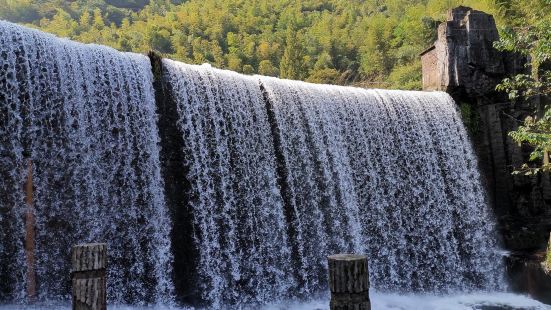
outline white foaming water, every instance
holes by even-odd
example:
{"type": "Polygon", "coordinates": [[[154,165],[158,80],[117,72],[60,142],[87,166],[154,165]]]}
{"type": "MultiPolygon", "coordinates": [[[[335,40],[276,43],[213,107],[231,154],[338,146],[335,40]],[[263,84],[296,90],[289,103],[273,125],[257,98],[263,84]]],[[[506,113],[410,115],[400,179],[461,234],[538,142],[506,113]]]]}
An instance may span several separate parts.
{"type": "MultiPolygon", "coordinates": [[[[433,295],[393,294],[388,294],[377,292],[371,292],[370,296],[372,309],[377,310],[472,310],[476,309],[509,310],[540,310],[551,309],[551,307],[534,300],[526,296],[508,293],[478,293],[458,295],[437,296],[433,295]]],[[[282,310],[286,309],[301,310],[329,310],[329,299],[321,298],[307,302],[291,302],[268,305],[262,309],[269,310],[282,310]]]]}
{"type": "Polygon", "coordinates": [[[158,138],[151,67],[148,58],[137,54],[121,53],[106,47],[76,43],[5,22],[0,22],[0,258],[2,262],[0,269],[0,300],[23,300],[25,281],[25,273],[23,249],[25,203],[22,188],[27,175],[27,161],[32,159],[36,226],[36,272],[39,299],[66,299],[70,293],[69,262],[71,245],[85,242],[108,242],[109,268],[108,298],[109,302],[150,303],[169,303],[172,295],[170,241],[169,237],[170,225],[163,197],[163,184],[160,174],[158,138]]]}
{"type": "MultiPolygon", "coordinates": [[[[502,258],[495,241],[493,220],[488,213],[473,152],[453,101],[444,93],[367,90],[240,75],[206,66],[194,66],[163,59],[164,82],[177,106],[189,185],[187,205],[191,208],[199,278],[195,284],[210,308],[255,308],[298,309],[327,308],[327,299],[305,303],[285,303],[280,301],[309,299],[326,291],[326,255],[345,252],[365,253],[369,256],[371,285],[380,292],[425,293],[416,295],[372,293],[373,309],[474,309],[486,303],[522,309],[543,309],[542,305],[517,295],[472,293],[480,291],[504,291],[502,258]],[[446,295],[437,298],[426,293],[446,295]]],[[[148,59],[138,54],[120,53],[105,47],[75,43],[0,21],[0,261],[0,300],[23,301],[25,285],[24,225],[25,199],[22,187],[27,176],[27,160],[32,159],[36,226],[37,281],[40,300],[68,300],[69,250],[74,243],[106,241],[109,245],[109,304],[122,309],[140,309],[116,304],[153,305],[157,308],[172,308],[173,285],[171,280],[170,223],[163,195],[151,68],[148,59]]],[[[53,310],[67,305],[50,305],[53,310]]]]}
{"type": "MultiPolygon", "coordinates": [[[[459,295],[438,296],[432,295],[420,295],[386,294],[378,292],[371,292],[370,296],[373,310],[479,310],[483,309],[500,310],[542,310],[551,309],[551,306],[546,305],[522,295],[507,293],[478,293],[459,295]]],[[[281,302],[260,306],[251,307],[250,309],[275,310],[329,310],[329,298],[320,298],[305,302],[292,301],[286,302],[281,302]]],[[[61,310],[70,309],[70,305],[66,304],[40,304],[34,306],[8,305],[0,305],[0,310],[20,310],[24,309],[31,310],[61,310]]],[[[175,307],[167,306],[141,307],[118,305],[110,305],[109,309],[118,310],[144,310],[148,309],[169,310],[177,310],[200,309],[191,307],[175,307]]]]}
{"type": "Polygon", "coordinates": [[[210,302],[213,308],[219,308],[223,305],[246,304],[280,299],[295,285],[288,271],[292,269],[290,259],[290,248],[287,238],[287,224],[284,217],[282,200],[277,183],[275,154],[264,101],[257,79],[242,76],[232,72],[214,69],[209,66],[192,66],[164,59],[165,79],[170,87],[180,115],[179,127],[183,134],[185,146],[184,152],[189,170],[188,178],[191,184],[190,201],[196,227],[195,238],[199,252],[198,272],[201,277],[199,284],[204,299],[210,302]]]}
{"type": "Polygon", "coordinates": [[[504,290],[503,267],[495,238],[493,220],[488,212],[473,153],[453,100],[447,94],[414,92],[371,90],[323,85],[261,77],[249,77],[205,66],[195,66],[164,60],[165,79],[178,106],[179,124],[185,143],[184,151],[190,171],[187,177],[191,184],[190,204],[195,218],[199,256],[199,271],[204,299],[213,307],[266,303],[286,297],[299,298],[326,291],[326,255],[346,252],[365,253],[369,256],[371,281],[374,288],[387,291],[446,293],[483,290],[504,290]]]}
{"type": "Polygon", "coordinates": [[[290,192],[287,202],[293,209],[292,224],[300,237],[296,248],[302,264],[295,264],[301,289],[310,294],[325,287],[326,255],[333,253],[365,253],[369,256],[371,286],[380,290],[414,292],[447,292],[504,289],[503,270],[494,233],[494,227],[479,179],[475,158],[453,100],[445,93],[435,93],[371,90],[312,84],[268,78],[262,78],[277,124],[290,192]]]}

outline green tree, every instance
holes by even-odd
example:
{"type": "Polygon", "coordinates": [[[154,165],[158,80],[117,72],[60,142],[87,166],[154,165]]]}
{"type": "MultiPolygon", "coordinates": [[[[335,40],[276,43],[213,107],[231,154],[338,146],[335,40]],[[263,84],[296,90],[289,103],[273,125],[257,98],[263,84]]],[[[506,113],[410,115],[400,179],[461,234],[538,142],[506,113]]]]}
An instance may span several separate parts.
{"type": "Polygon", "coordinates": [[[234,71],[241,72],[243,67],[243,63],[241,59],[238,55],[234,54],[229,54],[227,57],[227,68],[234,71]]]}
{"type": "Polygon", "coordinates": [[[174,52],[174,50],[170,36],[170,32],[166,29],[160,29],[156,27],[151,27],[148,32],[147,39],[150,49],[158,51],[165,54],[170,54],[174,52]]]}
{"type": "Polygon", "coordinates": [[[390,53],[390,44],[392,40],[392,30],[394,22],[388,18],[381,15],[379,15],[372,18],[369,24],[369,30],[368,30],[364,45],[360,48],[361,52],[361,68],[363,72],[369,79],[378,80],[383,80],[390,72],[392,68],[393,59],[390,53]]]}
{"type": "Polygon", "coordinates": [[[101,10],[98,8],[94,10],[93,15],[93,28],[95,28],[95,30],[101,30],[105,27],[105,23],[103,18],[101,10]]]}
{"type": "Polygon", "coordinates": [[[46,31],[54,33],[62,37],[70,37],[75,34],[76,30],[78,27],[78,23],[72,19],[68,13],[62,9],[58,9],[56,13],[51,20],[43,19],[41,21],[41,25],[46,31]]]}
{"type": "Polygon", "coordinates": [[[251,67],[262,74],[314,81],[397,88],[419,89],[421,84],[418,54],[433,42],[437,24],[445,19],[447,9],[462,4],[494,14],[501,26],[510,21],[525,1],[497,0],[508,5],[497,7],[494,0],[384,0],[370,1],[314,0],[301,1],[275,0],[236,1],[232,0],[53,0],[0,0],[0,18],[16,22],[30,23],[37,28],[79,41],[105,44],[122,50],[143,53],[152,48],[162,51],[168,57],[190,63],[208,62],[217,67],[234,69],[243,72],[251,67]],[[506,8],[511,14],[498,14],[498,8],[506,8]]]}
{"type": "Polygon", "coordinates": [[[243,66],[243,73],[246,74],[254,74],[254,69],[251,65],[247,64],[243,66]]]}
{"type": "Polygon", "coordinates": [[[500,41],[494,43],[496,47],[504,51],[513,52],[527,57],[530,61],[531,74],[520,74],[513,77],[504,79],[497,89],[508,93],[510,98],[514,100],[522,100],[534,103],[534,114],[526,118],[523,125],[508,134],[519,144],[524,143],[530,145],[533,149],[528,162],[523,165],[513,173],[522,173],[527,175],[551,171],[549,156],[551,149],[551,108],[548,103],[551,92],[551,11],[548,10],[551,0],[529,0],[521,6],[513,1],[503,1],[500,6],[506,14],[513,14],[512,27],[504,28],[500,41]]]}
{"type": "Polygon", "coordinates": [[[393,88],[398,88],[408,90],[414,90],[422,88],[421,82],[422,78],[421,66],[421,62],[418,60],[416,60],[404,65],[396,66],[392,70],[388,78],[389,85],[393,88]]]}
{"type": "Polygon", "coordinates": [[[259,74],[269,76],[274,76],[274,77],[278,75],[278,69],[271,64],[270,60],[263,60],[259,63],[258,72],[259,74]]]}
{"type": "Polygon", "coordinates": [[[89,12],[90,11],[85,10],[81,15],[79,20],[80,32],[84,32],[89,30],[91,26],[92,22],[92,17],[89,12]]]}
{"type": "Polygon", "coordinates": [[[0,19],[13,20],[11,21],[18,22],[29,23],[39,18],[38,10],[32,0],[0,0],[0,9],[0,15],[0,19]]]}
{"type": "Polygon", "coordinates": [[[332,69],[333,67],[333,63],[332,58],[330,54],[326,52],[322,52],[317,58],[317,60],[315,64],[314,65],[314,69],[317,70],[328,69],[328,68],[332,69]]]}
{"type": "Polygon", "coordinates": [[[329,68],[324,68],[326,69],[322,69],[314,70],[307,79],[306,81],[314,83],[329,84],[338,84],[339,78],[340,80],[340,74],[337,70],[329,68]]]}
{"type": "Polygon", "coordinates": [[[285,47],[283,57],[281,58],[280,69],[280,78],[297,79],[302,79],[304,76],[304,51],[299,37],[293,25],[290,25],[287,29],[285,43],[285,47]]]}

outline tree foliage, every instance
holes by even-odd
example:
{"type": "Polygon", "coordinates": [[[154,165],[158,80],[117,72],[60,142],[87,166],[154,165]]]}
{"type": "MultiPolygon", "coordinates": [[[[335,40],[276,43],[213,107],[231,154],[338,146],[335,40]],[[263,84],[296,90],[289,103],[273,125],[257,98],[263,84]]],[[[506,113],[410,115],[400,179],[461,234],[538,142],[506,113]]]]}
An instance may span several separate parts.
{"type": "Polygon", "coordinates": [[[500,41],[496,42],[495,46],[500,50],[517,53],[527,57],[531,70],[531,74],[521,74],[505,79],[497,86],[497,90],[507,92],[511,100],[523,100],[534,104],[534,115],[527,117],[522,125],[515,131],[508,133],[519,144],[527,144],[533,148],[528,163],[524,164],[514,172],[529,175],[551,171],[551,166],[549,160],[549,153],[551,149],[551,109],[547,103],[551,94],[551,0],[531,0],[523,1],[522,5],[517,1],[506,1],[502,0],[499,5],[503,13],[511,17],[510,25],[503,29],[500,41]]]}
{"type": "Polygon", "coordinates": [[[168,57],[190,63],[208,62],[217,67],[230,69],[246,73],[254,73],[326,83],[367,85],[371,86],[416,89],[421,88],[420,61],[418,54],[433,43],[438,23],[446,18],[446,11],[450,8],[462,4],[493,13],[497,12],[493,0],[306,0],[302,1],[290,0],[82,0],[67,1],[58,0],[0,0],[0,18],[27,24],[58,35],[87,43],[105,44],[121,50],[144,53],[151,49],[161,52],[168,57]]]}

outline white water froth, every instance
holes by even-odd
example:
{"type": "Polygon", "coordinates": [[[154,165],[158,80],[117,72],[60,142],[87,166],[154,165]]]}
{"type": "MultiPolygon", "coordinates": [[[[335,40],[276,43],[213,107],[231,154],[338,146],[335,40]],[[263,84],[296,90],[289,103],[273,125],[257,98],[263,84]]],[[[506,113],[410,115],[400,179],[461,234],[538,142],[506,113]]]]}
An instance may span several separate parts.
{"type": "MultiPolygon", "coordinates": [[[[499,291],[504,289],[502,260],[495,240],[494,224],[485,201],[472,149],[452,99],[443,93],[366,90],[241,75],[207,66],[194,66],[163,59],[165,79],[177,105],[190,187],[187,202],[193,211],[194,239],[199,252],[197,288],[211,307],[217,308],[267,304],[280,300],[305,298],[326,291],[326,255],[345,252],[365,253],[369,256],[371,284],[380,291],[442,293],[457,297],[408,296],[383,294],[374,296],[374,307],[394,309],[418,303],[427,309],[439,309],[442,300],[461,306],[479,299],[492,300],[488,295],[462,295],[457,292],[499,291]]],[[[154,304],[171,306],[173,290],[171,281],[170,224],[163,196],[151,68],[146,56],[120,53],[106,47],[79,44],[0,21],[0,259],[5,263],[0,265],[0,300],[23,300],[25,284],[24,240],[24,185],[28,158],[33,162],[38,288],[41,300],[68,299],[69,247],[80,242],[107,242],[109,246],[109,303],[154,304]]]]}
{"type": "Polygon", "coordinates": [[[288,273],[291,269],[290,248],[287,238],[287,224],[284,217],[282,199],[277,185],[276,164],[270,128],[258,80],[231,72],[215,69],[209,66],[195,66],[164,59],[163,63],[165,70],[165,79],[170,87],[179,112],[179,127],[184,137],[186,162],[189,169],[188,178],[191,184],[189,205],[193,211],[194,223],[197,227],[195,238],[199,252],[198,272],[201,278],[199,286],[205,300],[211,301],[213,309],[225,305],[245,304],[281,299],[295,283],[288,273]]]}
{"type": "MultiPolygon", "coordinates": [[[[370,296],[373,310],[476,310],[484,309],[483,307],[494,310],[544,310],[551,309],[551,306],[545,305],[526,296],[509,293],[477,293],[458,295],[436,296],[437,295],[387,294],[371,291],[370,296]]],[[[325,298],[320,298],[315,300],[298,302],[298,301],[281,302],[260,306],[251,307],[251,309],[274,310],[329,310],[329,299],[325,298]]],[[[34,306],[8,305],[0,305],[0,310],[20,310],[24,309],[33,310],[61,310],[70,309],[70,305],[64,304],[40,304],[34,306]]],[[[191,307],[178,307],[168,306],[142,307],[119,305],[113,305],[108,308],[115,310],[144,310],[148,309],[165,310],[180,310],[199,309],[191,307]]]]}
{"type": "MultiPolygon", "coordinates": [[[[372,309],[377,310],[465,310],[484,309],[483,306],[493,310],[540,310],[551,309],[551,306],[545,305],[526,296],[509,293],[478,293],[440,296],[432,295],[396,294],[388,294],[377,292],[371,292],[370,296],[372,309]]],[[[296,302],[282,303],[269,305],[263,308],[265,310],[281,310],[285,309],[302,310],[325,310],[329,309],[329,299],[320,299],[307,302],[296,302]]]]}
{"type": "Polygon", "coordinates": [[[297,229],[298,251],[301,262],[296,271],[302,291],[309,294],[325,287],[326,256],[333,253],[366,253],[369,259],[371,287],[381,290],[407,292],[447,292],[504,289],[503,268],[497,246],[493,219],[490,215],[479,178],[475,156],[453,101],[446,93],[373,90],[315,84],[261,77],[271,103],[279,132],[290,192],[288,200],[294,211],[293,226],[297,229]]]}
{"type": "Polygon", "coordinates": [[[26,277],[22,241],[25,236],[23,218],[26,209],[22,188],[27,176],[27,161],[32,159],[36,226],[36,270],[39,299],[67,299],[70,293],[70,250],[73,244],[89,242],[108,242],[108,298],[109,302],[154,303],[169,303],[172,297],[170,240],[169,236],[170,226],[163,195],[163,184],[160,174],[159,151],[151,67],[148,58],[139,54],[121,53],[103,46],[80,44],[9,23],[0,22],[0,209],[0,256],[2,263],[0,269],[0,300],[23,300],[26,277]]]}
{"type": "Polygon", "coordinates": [[[306,297],[326,290],[326,256],[335,253],[365,253],[369,256],[371,286],[382,291],[445,293],[504,290],[503,268],[495,237],[494,224],[484,197],[472,148],[452,99],[443,93],[367,90],[242,75],[205,66],[195,66],[164,60],[165,75],[179,110],[179,124],[186,146],[184,150],[192,191],[189,203],[194,212],[199,252],[199,271],[204,299],[214,307],[267,303],[287,297],[294,298],[306,297]]]}

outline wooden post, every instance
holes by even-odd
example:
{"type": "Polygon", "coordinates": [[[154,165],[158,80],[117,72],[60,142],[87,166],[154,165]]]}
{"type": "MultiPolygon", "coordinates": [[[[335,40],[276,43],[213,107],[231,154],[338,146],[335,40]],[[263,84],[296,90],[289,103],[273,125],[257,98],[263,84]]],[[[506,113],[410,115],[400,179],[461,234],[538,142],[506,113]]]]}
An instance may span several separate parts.
{"type": "Polygon", "coordinates": [[[106,310],[106,267],[107,247],[105,243],[93,243],[91,244],[83,244],[74,246],[72,250],[72,290],[73,310],[106,310]]]}
{"type": "Polygon", "coordinates": [[[367,257],[363,255],[341,254],[328,256],[329,286],[331,293],[330,310],[371,310],[369,296],[369,277],[367,257]]]}
{"type": "Polygon", "coordinates": [[[33,173],[32,160],[28,159],[28,168],[27,179],[25,185],[26,206],[25,217],[25,243],[26,265],[27,270],[26,275],[26,283],[27,297],[30,303],[36,299],[36,283],[35,260],[35,218],[33,202],[33,173]]]}

